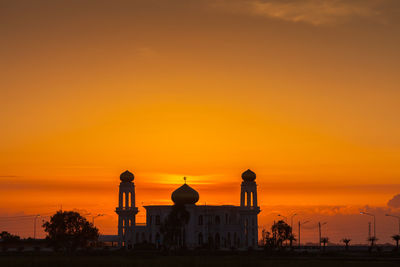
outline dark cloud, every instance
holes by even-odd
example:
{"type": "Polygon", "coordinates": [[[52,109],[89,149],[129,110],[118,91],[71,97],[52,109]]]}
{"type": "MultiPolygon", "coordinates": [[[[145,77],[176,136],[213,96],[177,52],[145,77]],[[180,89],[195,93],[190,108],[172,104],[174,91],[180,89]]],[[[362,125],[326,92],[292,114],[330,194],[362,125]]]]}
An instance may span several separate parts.
{"type": "Polygon", "coordinates": [[[395,208],[399,208],[400,206],[400,194],[395,195],[392,199],[390,199],[387,204],[390,207],[395,208]]]}

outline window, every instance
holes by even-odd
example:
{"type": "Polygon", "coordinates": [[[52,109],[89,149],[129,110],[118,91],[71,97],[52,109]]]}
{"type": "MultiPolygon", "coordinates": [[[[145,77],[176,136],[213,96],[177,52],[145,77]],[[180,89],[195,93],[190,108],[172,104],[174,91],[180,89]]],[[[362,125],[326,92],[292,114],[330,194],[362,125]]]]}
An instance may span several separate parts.
{"type": "Polygon", "coordinates": [[[220,223],[220,216],[217,215],[215,218],[215,224],[219,225],[220,223]]]}
{"type": "Polygon", "coordinates": [[[149,218],[149,225],[152,225],[152,215],[150,215],[149,218]]]}
{"type": "Polygon", "coordinates": [[[198,218],[198,225],[203,225],[203,217],[201,214],[198,218]]]}
{"type": "Polygon", "coordinates": [[[228,224],[229,222],[229,218],[228,214],[225,214],[225,224],[228,224]]]}
{"type": "Polygon", "coordinates": [[[156,220],[155,224],[158,225],[160,225],[160,215],[156,215],[156,220]]]}

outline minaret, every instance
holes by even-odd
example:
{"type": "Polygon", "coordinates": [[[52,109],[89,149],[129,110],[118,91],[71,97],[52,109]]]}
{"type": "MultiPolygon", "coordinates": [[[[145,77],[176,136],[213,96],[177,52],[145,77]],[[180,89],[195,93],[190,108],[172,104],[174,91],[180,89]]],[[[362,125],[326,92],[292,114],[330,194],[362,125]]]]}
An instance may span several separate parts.
{"type": "Polygon", "coordinates": [[[242,173],[242,177],[243,181],[241,185],[241,199],[240,206],[243,207],[251,207],[256,208],[257,206],[257,185],[255,181],[256,177],[256,174],[249,169],[248,170],[242,173]]]}
{"type": "Polygon", "coordinates": [[[133,181],[135,176],[130,172],[125,170],[120,176],[121,181],[119,187],[119,203],[116,209],[116,213],[118,214],[118,228],[119,246],[124,247],[131,248],[133,245],[133,235],[136,222],[135,223],[135,218],[138,211],[137,207],[135,205],[135,187],[133,181]]]}
{"type": "Polygon", "coordinates": [[[244,234],[243,239],[245,247],[256,247],[258,240],[258,220],[257,216],[260,211],[257,202],[257,185],[255,181],[256,177],[255,173],[249,169],[242,173],[241,194],[240,202],[240,206],[242,210],[244,229],[244,234]]]}

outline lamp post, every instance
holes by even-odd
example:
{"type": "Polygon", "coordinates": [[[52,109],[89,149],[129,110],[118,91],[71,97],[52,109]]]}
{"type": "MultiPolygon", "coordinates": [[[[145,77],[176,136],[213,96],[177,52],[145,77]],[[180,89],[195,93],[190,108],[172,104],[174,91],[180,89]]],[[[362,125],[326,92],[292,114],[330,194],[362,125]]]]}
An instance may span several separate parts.
{"type": "Polygon", "coordinates": [[[34,239],[36,239],[36,221],[38,217],[40,217],[39,213],[38,215],[35,215],[34,218],[34,239]]]}
{"type": "Polygon", "coordinates": [[[321,226],[325,225],[328,223],[326,222],[322,222],[324,223],[318,222],[319,236],[319,246],[321,249],[321,237],[322,239],[321,234],[321,226]]]}
{"type": "Polygon", "coordinates": [[[398,223],[399,225],[398,224],[399,230],[398,231],[400,235],[400,216],[397,216],[389,214],[385,214],[385,216],[394,217],[392,218],[397,218],[398,219],[398,223]]]}
{"type": "Polygon", "coordinates": [[[374,236],[372,237],[376,238],[376,216],[373,214],[365,212],[360,212],[360,214],[365,215],[372,216],[373,218],[373,222],[374,226],[373,230],[374,232],[374,236]]]}
{"type": "Polygon", "coordinates": [[[310,221],[300,222],[299,220],[298,225],[298,246],[300,249],[301,245],[301,239],[300,241],[301,235],[301,225],[303,225],[309,222],[310,221]]]}

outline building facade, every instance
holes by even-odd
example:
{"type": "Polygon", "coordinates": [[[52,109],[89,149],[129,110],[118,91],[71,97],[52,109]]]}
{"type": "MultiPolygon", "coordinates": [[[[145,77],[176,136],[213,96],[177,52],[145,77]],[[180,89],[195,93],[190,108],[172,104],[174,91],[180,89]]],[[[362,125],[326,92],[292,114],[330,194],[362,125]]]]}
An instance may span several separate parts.
{"type": "MultiPolygon", "coordinates": [[[[249,169],[242,174],[240,201],[240,206],[228,205],[195,205],[199,199],[199,193],[189,186],[186,182],[172,193],[171,198],[175,205],[179,205],[184,206],[189,215],[189,219],[184,226],[182,238],[179,241],[181,245],[188,248],[209,247],[219,249],[241,248],[244,249],[251,247],[256,248],[258,241],[258,215],[260,211],[257,201],[257,193],[256,174],[249,169]]],[[[126,171],[120,175],[121,182],[119,188],[119,204],[116,210],[118,217],[118,242],[120,247],[132,248],[135,244],[146,243],[152,243],[158,246],[162,245],[164,240],[162,230],[162,225],[170,213],[174,206],[172,205],[154,205],[144,206],[146,213],[146,224],[137,224],[135,219],[138,209],[135,204],[135,196],[134,175],[128,171],[126,171]]]]}

